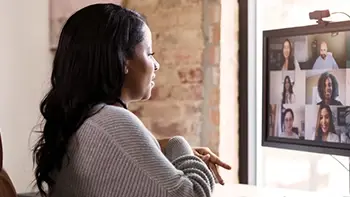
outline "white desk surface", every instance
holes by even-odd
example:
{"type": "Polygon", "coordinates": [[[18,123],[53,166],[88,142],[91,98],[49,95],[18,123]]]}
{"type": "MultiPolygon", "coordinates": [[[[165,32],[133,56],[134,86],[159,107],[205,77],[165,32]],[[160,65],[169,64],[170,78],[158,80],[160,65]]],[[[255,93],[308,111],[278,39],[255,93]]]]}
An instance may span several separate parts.
{"type": "Polygon", "coordinates": [[[260,188],[252,185],[232,184],[226,184],[222,186],[218,184],[215,187],[212,197],[350,197],[350,196],[340,195],[342,194],[329,193],[311,192],[296,190],[285,189],[269,188],[260,188]]]}

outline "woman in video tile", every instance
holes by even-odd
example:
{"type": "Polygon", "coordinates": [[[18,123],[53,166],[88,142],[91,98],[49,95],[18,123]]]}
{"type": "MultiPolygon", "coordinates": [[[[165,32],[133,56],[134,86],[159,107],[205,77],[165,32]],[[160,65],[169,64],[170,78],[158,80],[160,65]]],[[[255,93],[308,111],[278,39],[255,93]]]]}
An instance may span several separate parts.
{"type": "Polygon", "coordinates": [[[283,57],[284,61],[281,67],[281,70],[291,70],[300,69],[299,65],[295,58],[293,54],[293,50],[292,45],[289,39],[286,39],[283,44],[282,53],[283,51],[283,57]]]}
{"type": "Polygon", "coordinates": [[[321,102],[317,103],[318,105],[322,104],[329,105],[344,105],[339,101],[335,99],[339,96],[339,91],[337,79],[331,74],[327,72],[324,72],[320,77],[318,81],[318,92],[319,96],[322,100],[321,102]]]}
{"type": "Polygon", "coordinates": [[[295,95],[293,91],[293,85],[291,81],[289,76],[286,76],[284,79],[283,87],[282,98],[282,104],[291,104],[295,102],[295,95]]]}
{"type": "Polygon", "coordinates": [[[334,121],[331,109],[330,109],[329,105],[321,104],[319,108],[317,117],[316,130],[314,133],[314,140],[318,141],[331,142],[339,142],[339,137],[336,133],[335,130],[334,121]]]}
{"type": "Polygon", "coordinates": [[[283,120],[282,128],[282,132],[281,132],[279,137],[287,138],[291,138],[298,139],[299,137],[297,133],[295,132],[295,128],[296,130],[298,129],[293,127],[294,119],[294,113],[292,109],[288,108],[283,112],[282,117],[282,122],[283,120]]]}

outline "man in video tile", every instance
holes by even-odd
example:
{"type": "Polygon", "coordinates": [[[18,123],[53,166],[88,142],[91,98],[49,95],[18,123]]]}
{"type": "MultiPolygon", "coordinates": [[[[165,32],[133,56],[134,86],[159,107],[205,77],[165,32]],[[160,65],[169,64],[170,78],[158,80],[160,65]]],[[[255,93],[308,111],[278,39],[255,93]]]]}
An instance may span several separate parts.
{"type": "Polygon", "coordinates": [[[344,105],[339,101],[335,99],[339,96],[339,91],[337,79],[336,80],[335,76],[327,72],[324,72],[320,77],[318,81],[318,92],[319,96],[322,100],[321,102],[317,103],[318,105],[322,104],[331,105],[344,105]]]}
{"type": "Polygon", "coordinates": [[[328,52],[328,47],[327,43],[323,41],[320,45],[320,55],[316,60],[313,66],[313,69],[337,69],[339,68],[332,54],[333,53],[328,52]]]}

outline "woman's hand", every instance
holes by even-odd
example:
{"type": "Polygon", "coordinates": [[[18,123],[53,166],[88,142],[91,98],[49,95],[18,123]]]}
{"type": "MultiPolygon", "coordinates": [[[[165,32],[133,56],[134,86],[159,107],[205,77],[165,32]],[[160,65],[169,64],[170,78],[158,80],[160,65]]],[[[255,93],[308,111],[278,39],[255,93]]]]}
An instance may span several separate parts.
{"type": "MultiPolygon", "coordinates": [[[[224,185],[224,182],[218,171],[218,167],[222,167],[228,170],[232,169],[231,168],[231,166],[227,164],[220,160],[218,156],[213,153],[209,148],[205,147],[193,147],[192,149],[195,155],[201,159],[206,163],[208,167],[212,172],[217,181],[222,185],[224,185]]],[[[164,138],[166,139],[159,139],[157,140],[161,148],[161,150],[164,154],[164,152],[169,140],[169,138],[164,138]]]]}
{"type": "Polygon", "coordinates": [[[200,158],[206,163],[208,167],[212,172],[217,181],[222,185],[224,185],[224,182],[218,171],[218,167],[222,167],[228,170],[232,169],[231,168],[231,166],[227,164],[220,160],[218,156],[213,153],[209,148],[205,147],[196,147],[192,148],[195,155],[200,158]]]}

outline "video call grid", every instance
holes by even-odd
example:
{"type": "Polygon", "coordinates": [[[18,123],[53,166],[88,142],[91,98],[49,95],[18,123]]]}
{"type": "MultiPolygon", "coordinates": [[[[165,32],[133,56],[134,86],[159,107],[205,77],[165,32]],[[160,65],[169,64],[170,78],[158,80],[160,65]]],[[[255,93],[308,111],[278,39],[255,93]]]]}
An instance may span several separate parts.
{"type": "Polygon", "coordinates": [[[269,136],[305,140],[312,140],[325,142],[342,143],[350,143],[350,91],[346,90],[350,88],[350,59],[350,32],[339,32],[335,33],[330,33],[269,39],[267,48],[269,76],[269,136]]]}

